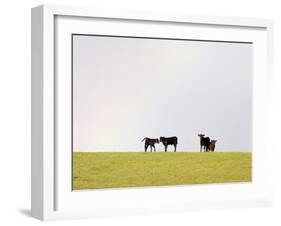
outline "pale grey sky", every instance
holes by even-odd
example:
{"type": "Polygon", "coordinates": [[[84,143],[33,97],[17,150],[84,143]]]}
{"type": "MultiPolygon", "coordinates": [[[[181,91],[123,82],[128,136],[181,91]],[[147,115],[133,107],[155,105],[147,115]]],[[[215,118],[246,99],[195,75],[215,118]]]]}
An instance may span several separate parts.
{"type": "MultiPolygon", "coordinates": [[[[143,151],[144,144],[140,141],[145,137],[178,136],[178,151],[199,151],[199,140],[198,133],[203,133],[213,139],[218,140],[216,150],[221,151],[251,151],[252,143],[251,139],[252,135],[252,44],[171,40],[87,36],[73,35],[73,143],[74,151],[143,151]]],[[[156,149],[163,152],[163,144],[157,144],[156,149]]],[[[168,150],[172,151],[171,145],[168,150]]]]}

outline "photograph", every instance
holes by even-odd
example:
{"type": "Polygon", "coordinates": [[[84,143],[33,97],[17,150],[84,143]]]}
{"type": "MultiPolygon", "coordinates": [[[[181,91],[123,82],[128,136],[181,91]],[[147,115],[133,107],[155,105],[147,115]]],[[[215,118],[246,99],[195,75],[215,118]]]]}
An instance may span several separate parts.
{"type": "Polygon", "coordinates": [[[253,96],[253,43],[221,40],[201,40],[191,39],[104,35],[86,34],[72,34],[72,151],[72,190],[123,188],[165,186],[194,185],[236,183],[252,182],[252,162],[253,96]]]}

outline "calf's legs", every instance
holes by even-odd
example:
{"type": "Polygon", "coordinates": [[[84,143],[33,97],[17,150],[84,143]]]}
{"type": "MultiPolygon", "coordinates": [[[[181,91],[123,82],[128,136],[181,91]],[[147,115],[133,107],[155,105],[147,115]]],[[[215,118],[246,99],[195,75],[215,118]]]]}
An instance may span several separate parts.
{"type": "Polygon", "coordinates": [[[147,152],[147,150],[148,146],[146,144],[145,146],[145,152],[147,152]]]}

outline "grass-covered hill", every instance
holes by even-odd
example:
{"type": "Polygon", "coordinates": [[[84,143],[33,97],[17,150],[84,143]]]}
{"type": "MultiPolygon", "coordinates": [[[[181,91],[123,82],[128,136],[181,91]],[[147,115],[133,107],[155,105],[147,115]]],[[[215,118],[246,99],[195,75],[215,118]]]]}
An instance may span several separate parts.
{"type": "Polygon", "coordinates": [[[157,153],[115,152],[73,152],[73,189],[89,189],[110,188],[133,187],[173,185],[196,184],[222,183],[233,182],[247,182],[251,181],[252,175],[252,158],[251,153],[239,152],[230,152],[198,153],[189,152],[157,153]]]}

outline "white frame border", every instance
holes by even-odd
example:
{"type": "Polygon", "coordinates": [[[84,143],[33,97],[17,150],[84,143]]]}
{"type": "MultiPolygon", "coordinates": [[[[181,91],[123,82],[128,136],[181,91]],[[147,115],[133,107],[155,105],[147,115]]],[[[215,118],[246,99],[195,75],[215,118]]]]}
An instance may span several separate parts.
{"type": "MultiPolygon", "coordinates": [[[[55,186],[55,173],[54,169],[56,162],[54,151],[55,141],[54,137],[55,123],[54,111],[55,111],[54,91],[55,86],[54,77],[54,52],[55,48],[54,43],[54,20],[55,16],[71,16],[101,18],[122,19],[176,23],[189,23],[211,25],[234,26],[244,27],[265,28],[267,33],[268,57],[267,55],[269,90],[271,96],[273,84],[273,20],[235,17],[212,16],[173,14],[167,14],[148,12],[124,11],[115,11],[76,7],[69,6],[43,5],[32,9],[32,33],[31,37],[32,43],[32,123],[32,170],[31,174],[32,178],[31,191],[31,213],[33,217],[43,220],[48,220],[62,218],[70,218],[72,216],[58,215],[58,211],[54,209],[56,199],[54,190],[55,186]]],[[[237,207],[244,204],[243,203],[225,203],[218,207],[226,207],[228,206],[237,207]]],[[[271,204],[273,200],[262,200],[265,202],[256,202],[262,205],[271,204]]],[[[270,96],[266,97],[269,101],[270,96]]]]}

